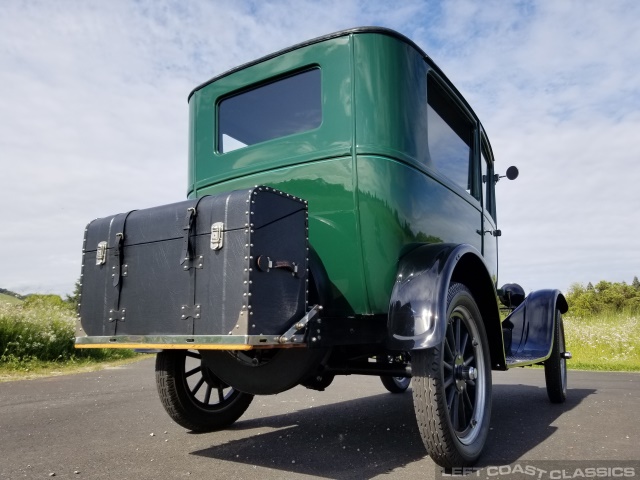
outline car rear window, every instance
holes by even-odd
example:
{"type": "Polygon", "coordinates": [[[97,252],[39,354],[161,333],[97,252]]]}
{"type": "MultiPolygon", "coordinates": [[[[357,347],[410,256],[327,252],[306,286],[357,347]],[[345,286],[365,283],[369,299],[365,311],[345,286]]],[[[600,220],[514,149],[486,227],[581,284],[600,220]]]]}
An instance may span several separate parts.
{"type": "Polygon", "coordinates": [[[268,83],[224,99],[218,105],[218,152],[225,153],[269,140],[315,129],[322,124],[321,72],[318,67],[268,83]]]}

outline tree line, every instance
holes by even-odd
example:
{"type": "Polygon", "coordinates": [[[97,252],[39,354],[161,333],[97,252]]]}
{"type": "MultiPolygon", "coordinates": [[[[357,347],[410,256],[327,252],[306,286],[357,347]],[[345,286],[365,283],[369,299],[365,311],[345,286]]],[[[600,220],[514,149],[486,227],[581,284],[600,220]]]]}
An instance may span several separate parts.
{"type": "Polygon", "coordinates": [[[640,314],[640,282],[636,275],[630,285],[625,282],[616,282],[600,281],[594,285],[590,282],[585,286],[579,283],[575,283],[570,287],[566,296],[569,306],[571,315],[580,316],[588,316],[611,312],[623,312],[631,314],[640,314]]]}
{"type": "MultiPolygon", "coordinates": [[[[611,312],[623,312],[631,314],[640,314],[640,281],[636,275],[631,283],[601,281],[593,285],[590,281],[586,286],[580,283],[575,283],[571,285],[566,295],[571,315],[580,316],[589,316],[611,312]]],[[[66,305],[76,309],[80,299],[81,284],[79,279],[75,284],[73,293],[63,300],[58,295],[40,295],[36,294],[20,295],[6,289],[0,288],[0,292],[25,300],[38,301],[46,301],[52,304],[66,305]]]]}
{"type": "Polygon", "coordinates": [[[21,300],[24,300],[25,297],[10,290],[2,288],[0,288],[0,294],[3,294],[11,296],[17,298],[21,300]]]}

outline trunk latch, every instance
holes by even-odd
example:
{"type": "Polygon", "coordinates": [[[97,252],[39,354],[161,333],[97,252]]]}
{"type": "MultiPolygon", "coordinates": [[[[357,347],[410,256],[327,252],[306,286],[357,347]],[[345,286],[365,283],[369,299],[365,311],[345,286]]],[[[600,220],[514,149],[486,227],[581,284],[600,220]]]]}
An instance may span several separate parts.
{"type": "Polygon", "coordinates": [[[217,222],[211,225],[211,235],[210,246],[212,250],[220,250],[223,245],[223,240],[224,222],[217,222]]]}
{"type": "Polygon", "coordinates": [[[96,265],[104,265],[106,261],[107,251],[107,247],[108,245],[106,241],[102,241],[97,244],[96,260],[96,265]]]}

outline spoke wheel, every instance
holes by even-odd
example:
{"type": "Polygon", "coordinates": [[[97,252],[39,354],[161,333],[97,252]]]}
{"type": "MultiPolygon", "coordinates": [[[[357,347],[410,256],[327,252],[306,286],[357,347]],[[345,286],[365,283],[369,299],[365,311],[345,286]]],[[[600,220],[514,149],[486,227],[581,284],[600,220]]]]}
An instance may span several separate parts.
{"type": "Polygon", "coordinates": [[[389,392],[394,393],[404,393],[408,388],[410,384],[411,379],[407,377],[399,377],[385,376],[381,376],[380,378],[384,386],[389,392]]]}
{"type": "Polygon", "coordinates": [[[479,310],[470,291],[463,284],[451,283],[448,294],[447,323],[442,342],[436,347],[412,352],[413,390],[414,406],[420,432],[427,451],[434,461],[445,468],[461,467],[473,464],[481,454],[489,429],[491,405],[491,368],[487,339],[479,310]]]}
{"type": "MultiPolygon", "coordinates": [[[[380,379],[384,387],[391,393],[404,393],[408,388],[411,381],[411,377],[398,377],[387,375],[381,375],[380,379]]],[[[377,357],[377,361],[383,363],[394,363],[394,357],[387,355],[382,355],[377,357]]],[[[404,364],[406,359],[407,353],[400,355],[399,361],[404,364]]]]}
{"type": "Polygon", "coordinates": [[[553,403],[562,403],[566,401],[567,387],[567,368],[565,354],[566,349],[563,323],[560,311],[556,311],[556,316],[553,345],[551,355],[544,363],[546,387],[549,399],[553,403]]]}
{"type": "Polygon", "coordinates": [[[253,399],[253,395],[243,393],[230,387],[213,374],[202,362],[201,354],[197,351],[175,350],[170,350],[159,353],[156,358],[156,383],[160,399],[165,409],[172,419],[182,426],[193,431],[202,432],[223,429],[234,423],[246,410],[253,399]]]}

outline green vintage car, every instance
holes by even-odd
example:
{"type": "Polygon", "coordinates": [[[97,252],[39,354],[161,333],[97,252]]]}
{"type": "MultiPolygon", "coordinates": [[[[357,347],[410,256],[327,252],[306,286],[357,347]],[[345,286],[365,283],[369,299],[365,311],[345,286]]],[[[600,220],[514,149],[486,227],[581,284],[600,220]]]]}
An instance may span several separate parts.
{"type": "MultiPolygon", "coordinates": [[[[137,347],[157,350],[157,381],[160,397],[169,415],[182,426],[198,432],[227,427],[241,416],[255,395],[277,393],[297,385],[324,391],[336,375],[378,375],[389,392],[404,393],[411,380],[417,421],[427,451],[436,463],[446,467],[468,466],[479,458],[489,431],[492,389],[491,371],[544,363],[549,398],[561,403],[566,397],[566,352],[561,316],[569,307],[558,290],[540,290],[526,295],[515,283],[498,289],[498,236],[495,189],[499,178],[486,132],[470,106],[434,62],[410,39],[384,28],[356,28],[311,40],[223,73],[195,88],[189,96],[188,198],[194,200],[246,189],[250,195],[265,191],[305,201],[308,257],[300,273],[295,262],[277,264],[265,257],[246,256],[249,273],[281,267],[306,283],[305,312],[269,334],[252,334],[249,323],[245,334],[174,335],[159,327],[132,329],[133,335],[78,333],[77,347],[137,347]],[[511,313],[502,321],[498,297],[511,313]]],[[[222,249],[223,222],[211,224],[211,251],[222,249]]],[[[118,299],[105,324],[126,321],[118,299]]],[[[107,242],[97,245],[96,265],[108,264],[107,242]]],[[[200,303],[185,306],[188,318],[200,318],[200,303]]],[[[218,274],[224,290],[231,267],[229,260],[218,274]]],[[[515,179],[518,170],[511,166],[506,175],[515,179]]],[[[80,313],[86,331],[90,315],[80,313]]],[[[184,229],[189,232],[195,206],[184,229]]]]}

